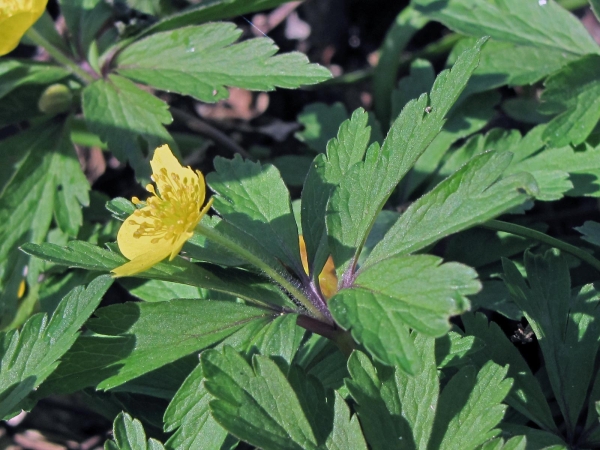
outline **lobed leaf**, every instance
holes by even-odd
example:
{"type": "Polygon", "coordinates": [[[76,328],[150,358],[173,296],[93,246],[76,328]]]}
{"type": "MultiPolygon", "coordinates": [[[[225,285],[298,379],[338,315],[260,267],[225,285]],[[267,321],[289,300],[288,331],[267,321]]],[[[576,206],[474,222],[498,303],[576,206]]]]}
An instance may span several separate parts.
{"type": "Polygon", "coordinates": [[[485,0],[448,0],[442,2],[438,0],[413,0],[412,5],[430,19],[437,20],[457,32],[476,37],[489,36],[494,40],[558,50],[578,55],[600,52],[598,46],[579,20],[557,3],[553,1],[541,3],[536,0],[503,0],[492,2],[485,0]]]}
{"type": "Polygon", "coordinates": [[[263,321],[274,317],[273,312],[265,309],[224,301],[215,301],[195,299],[181,299],[155,303],[127,303],[99,309],[96,313],[97,318],[87,323],[88,328],[102,336],[87,336],[74,347],[51,381],[56,385],[66,385],[84,383],[85,388],[94,379],[98,389],[110,389],[192,353],[197,352],[218,342],[240,329],[250,322],[263,321]],[[118,352],[112,349],[118,345],[118,352]]]}
{"type": "Polygon", "coordinates": [[[503,178],[501,176],[510,163],[512,156],[507,153],[499,153],[488,152],[475,157],[450,177],[412,204],[391,228],[385,236],[375,247],[363,265],[363,269],[393,256],[411,253],[422,249],[446,236],[492,219],[524,203],[537,188],[533,178],[527,174],[517,174],[503,178]]]}
{"type": "Polygon", "coordinates": [[[243,440],[266,449],[281,449],[308,450],[318,448],[317,440],[299,399],[284,375],[275,363],[266,357],[257,355],[253,357],[253,366],[249,365],[244,358],[229,347],[225,347],[222,352],[215,350],[204,352],[202,356],[202,366],[206,377],[205,386],[216,399],[211,402],[210,406],[213,417],[226,429],[243,440]]]}
{"type": "MultiPolygon", "coordinates": [[[[17,292],[19,284],[23,279],[23,270],[30,260],[18,251],[18,246],[26,242],[41,243],[45,238],[54,217],[58,226],[66,233],[76,235],[82,223],[81,206],[89,203],[88,193],[90,186],[83,174],[71,143],[68,139],[67,128],[50,120],[10,138],[0,141],[0,156],[15,154],[15,148],[22,159],[11,156],[5,160],[7,164],[1,169],[2,175],[6,175],[5,182],[0,182],[0,220],[2,224],[0,231],[0,282],[3,292],[0,298],[0,313],[2,327],[8,326],[17,314],[17,292]]],[[[32,263],[29,268],[27,281],[31,287],[38,285],[39,263],[32,263]]],[[[32,296],[33,303],[37,300],[32,296]]]]}
{"type": "Polygon", "coordinates": [[[418,373],[421,363],[409,333],[410,327],[429,336],[442,336],[450,330],[449,317],[467,310],[470,304],[465,296],[476,293],[480,288],[476,273],[473,269],[456,263],[441,264],[441,259],[430,255],[418,255],[391,258],[366,270],[359,275],[351,288],[342,290],[328,302],[335,321],[345,329],[350,329],[354,338],[360,343],[378,360],[390,365],[398,365],[409,373],[418,373]]]}
{"type": "Polygon", "coordinates": [[[600,308],[600,295],[592,285],[587,285],[571,294],[569,270],[565,258],[548,251],[541,255],[534,255],[529,252],[525,252],[525,267],[528,277],[526,281],[513,263],[507,259],[503,260],[505,282],[514,300],[523,311],[539,342],[544,358],[549,380],[566,423],[567,429],[573,433],[585,402],[586,394],[594,373],[594,363],[600,344],[600,308]]]}
{"type": "Polygon", "coordinates": [[[453,376],[443,390],[438,403],[434,425],[429,447],[447,450],[460,448],[465,450],[474,449],[489,439],[498,435],[501,430],[493,428],[501,422],[507,407],[501,403],[510,390],[512,383],[512,379],[505,379],[508,370],[490,361],[477,372],[473,366],[466,366],[453,376]]]}
{"type": "Polygon", "coordinates": [[[104,449],[107,450],[164,450],[165,448],[162,443],[152,438],[146,440],[146,434],[142,423],[138,420],[132,418],[129,414],[121,412],[115,419],[113,425],[113,432],[114,440],[109,440],[105,442],[104,449]]]}
{"type": "Polygon", "coordinates": [[[397,184],[413,165],[442,128],[446,115],[464,88],[470,75],[477,65],[479,51],[485,40],[481,40],[475,47],[461,55],[451,71],[445,71],[439,74],[429,96],[423,95],[417,100],[409,102],[393,125],[385,140],[381,149],[374,145],[367,152],[364,163],[358,163],[353,166],[333,193],[327,207],[327,225],[330,247],[339,277],[349,269],[353,271],[361,249],[377,215],[397,184]]]}
{"type": "Polygon", "coordinates": [[[545,89],[541,97],[540,111],[545,114],[552,113],[560,113],[549,122],[543,134],[544,139],[553,147],[561,147],[569,144],[578,145],[586,140],[600,119],[600,81],[598,81],[600,73],[600,55],[589,55],[566,65],[563,69],[549,77],[545,82],[545,89]]]}
{"type": "MultiPolygon", "coordinates": [[[[175,431],[167,442],[167,448],[201,448],[205,450],[219,450],[228,433],[220,426],[210,414],[209,407],[209,402],[212,398],[204,386],[204,375],[200,363],[186,379],[171,401],[165,413],[165,431],[175,431]]],[[[258,322],[249,324],[220,343],[216,346],[232,345],[237,350],[247,353],[257,352],[281,358],[289,364],[304,333],[296,324],[296,315],[288,314],[267,322],[258,322]],[[247,334],[247,338],[240,338],[235,335],[247,334]]]]}
{"type": "Polygon", "coordinates": [[[587,221],[580,227],[575,227],[575,231],[576,230],[583,235],[582,239],[595,245],[600,247],[600,223],[592,221],[587,221]]]}
{"type": "Polygon", "coordinates": [[[60,359],[71,347],[79,334],[79,329],[94,311],[99,304],[104,294],[113,282],[110,276],[101,276],[92,281],[85,290],[82,286],[73,289],[61,301],[50,320],[43,314],[37,314],[29,318],[20,331],[14,330],[0,334],[0,417],[7,419],[20,412],[23,400],[37,388],[57,367],[60,359]]]}
{"type": "Polygon", "coordinates": [[[309,63],[305,55],[295,52],[274,56],[278,49],[269,38],[257,38],[234,44],[243,32],[231,23],[211,23],[206,25],[193,26],[153,34],[126,47],[117,57],[117,72],[136,81],[164,90],[192,96],[205,102],[216,102],[228,97],[227,86],[254,90],[271,91],[277,87],[296,88],[302,85],[318,83],[332,77],[325,67],[309,63]]]}
{"type": "MultiPolygon", "coordinates": [[[[539,81],[559,70],[568,63],[578,59],[578,55],[565,52],[553,47],[532,46],[531,43],[519,44],[491,39],[482,49],[479,66],[475,69],[463,95],[487,91],[504,85],[517,86],[529,85],[539,81]]],[[[477,39],[468,37],[460,40],[451,52],[448,60],[452,61],[465,49],[471,47],[477,39]]]]}
{"type": "Polygon", "coordinates": [[[475,315],[465,314],[462,318],[466,333],[479,339],[485,344],[486,351],[482,353],[473,355],[471,359],[478,367],[482,367],[490,360],[501,366],[508,366],[508,376],[513,379],[513,386],[505,400],[506,403],[534,422],[543,429],[554,433],[558,431],[545,395],[526,362],[520,354],[517,348],[508,340],[500,327],[494,322],[488,322],[486,317],[479,313],[475,315]]]}
{"type": "Polygon", "coordinates": [[[299,278],[305,273],[300,259],[298,232],[291,206],[290,195],[277,170],[271,165],[263,165],[249,161],[244,161],[237,154],[234,159],[216,158],[214,162],[215,170],[207,176],[207,183],[215,193],[213,207],[223,218],[241,232],[253,238],[269,253],[294,271],[299,278]]]}
{"type": "Polygon", "coordinates": [[[327,242],[325,215],[328,201],[335,187],[340,184],[352,166],[362,160],[371,136],[371,127],[367,126],[368,115],[362,108],[356,110],[350,119],[343,122],[340,127],[336,138],[330,140],[327,144],[327,152],[316,157],[307,175],[302,193],[302,230],[306,248],[310,276],[318,275],[322,269],[329,254],[327,242]]]}
{"type": "Polygon", "coordinates": [[[131,81],[118,75],[111,74],[105,79],[98,80],[89,85],[83,90],[82,101],[83,112],[87,127],[90,131],[96,134],[108,145],[108,149],[122,162],[129,162],[135,170],[138,178],[149,180],[150,174],[148,161],[152,150],[164,144],[169,144],[172,148],[176,148],[172,138],[163,126],[172,122],[172,117],[168,110],[168,105],[153,95],[140,89],[131,81]]]}

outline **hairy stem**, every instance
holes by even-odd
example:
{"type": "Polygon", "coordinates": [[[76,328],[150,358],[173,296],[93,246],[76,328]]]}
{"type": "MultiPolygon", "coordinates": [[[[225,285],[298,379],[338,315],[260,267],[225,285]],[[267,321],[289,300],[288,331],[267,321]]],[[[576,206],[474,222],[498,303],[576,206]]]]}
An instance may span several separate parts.
{"type": "Polygon", "coordinates": [[[70,58],[59,49],[53,45],[47,40],[37,31],[33,28],[30,28],[26,34],[29,39],[37,45],[43,47],[53,59],[62,65],[78,78],[86,85],[95,81],[94,77],[80,67],[70,58]]]}
{"type": "Polygon", "coordinates": [[[307,295],[288,278],[248,250],[241,244],[230,239],[213,228],[204,225],[201,223],[196,227],[196,231],[210,240],[226,248],[235,254],[260,270],[277,283],[303,305],[310,314],[317,319],[330,325],[333,321],[319,308],[311,302],[307,295]]]}

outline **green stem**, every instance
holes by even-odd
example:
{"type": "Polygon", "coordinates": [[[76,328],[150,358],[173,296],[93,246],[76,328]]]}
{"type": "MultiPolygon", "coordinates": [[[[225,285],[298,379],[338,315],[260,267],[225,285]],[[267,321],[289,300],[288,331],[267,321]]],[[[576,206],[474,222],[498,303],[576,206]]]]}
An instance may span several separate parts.
{"type": "Polygon", "coordinates": [[[261,259],[236,242],[231,240],[213,228],[203,225],[201,222],[196,228],[197,232],[215,243],[224,247],[256,267],[276,282],[297,300],[317,319],[326,323],[331,323],[331,320],[324,315],[309,299],[302,290],[297,287],[287,278],[261,259]]]}
{"type": "Polygon", "coordinates": [[[96,80],[92,76],[80,67],[59,49],[53,45],[32,27],[26,33],[27,37],[37,45],[43,47],[51,57],[70,71],[85,84],[89,84],[96,80]]]}
{"type": "Polygon", "coordinates": [[[600,271],[600,260],[596,259],[590,254],[578,247],[574,246],[535,230],[522,226],[506,222],[496,220],[492,220],[481,225],[481,227],[496,231],[501,231],[533,239],[564,251],[587,263],[599,271],[600,271]]]}

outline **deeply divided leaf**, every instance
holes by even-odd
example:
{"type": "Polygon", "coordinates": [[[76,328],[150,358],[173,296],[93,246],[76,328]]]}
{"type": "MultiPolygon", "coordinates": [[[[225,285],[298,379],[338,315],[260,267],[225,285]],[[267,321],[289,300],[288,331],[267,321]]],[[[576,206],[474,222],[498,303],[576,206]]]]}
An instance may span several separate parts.
{"type": "Polygon", "coordinates": [[[242,33],[233,23],[211,23],[203,25],[189,27],[154,34],[127,47],[117,58],[117,71],[122,75],[156,88],[192,96],[206,102],[215,102],[228,97],[227,86],[255,90],[269,91],[277,87],[296,88],[302,85],[318,83],[332,77],[327,69],[315,64],[309,64],[305,55],[295,52],[274,56],[278,49],[269,38],[257,38],[234,44],[242,33]]]}
{"type": "Polygon", "coordinates": [[[369,149],[363,162],[354,165],[333,193],[327,208],[327,225],[330,249],[339,274],[353,269],[361,249],[376,216],[398,183],[413,165],[442,128],[446,115],[464,88],[471,74],[477,65],[480,47],[486,41],[482,40],[473,48],[465,52],[457,61],[452,70],[443,71],[437,78],[429,96],[425,94],[407,104],[398,118],[394,123],[381,148],[373,146],[369,149]]]}
{"type": "Polygon", "coordinates": [[[149,180],[150,173],[148,161],[152,150],[166,143],[174,146],[173,139],[163,126],[173,121],[168,109],[168,105],[151,94],[139,88],[131,81],[118,75],[110,75],[105,79],[100,79],[89,85],[83,91],[83,110],[86,123],[89,130],[99,135],[102,140],[108,144],[108,148],[119,159],[124,163],[128,161],[136,171],[138,178],[149,180]]]}
{"type": "Polygon", "coordinates": [[[417,255],[392,258],[371,267],[360,274],[351,288],[342,290],[328,302],[335,320],[344,328],[351,330],[353,337],[375,356],[378,360],[391,365],[399,365],[404,370],[410,373],[417,373],[421,364],[410,334],[410,328],[430,336],[441,336],[450,330],[449,317],[465,311],[470,305],[465,296],[476,293],[480,288],[475,271],[469,267],[454,263],[441,264],[441,259],[428,255],[417,255]]]}
{"type": "Polygon", "coordinates": [[[378,245],[374,248],[366,262],[365,267],[395,255],[412,253],[425,247],[448,235],[487,221],[524,203],[537,189],[534,179],[528,174],[523,173],[501,178],[502,174],[510,163],[512,156],[507,153],[497,154],[490,152],[476,157],[428,193],[413,203],[392,227],[378,245]]]}

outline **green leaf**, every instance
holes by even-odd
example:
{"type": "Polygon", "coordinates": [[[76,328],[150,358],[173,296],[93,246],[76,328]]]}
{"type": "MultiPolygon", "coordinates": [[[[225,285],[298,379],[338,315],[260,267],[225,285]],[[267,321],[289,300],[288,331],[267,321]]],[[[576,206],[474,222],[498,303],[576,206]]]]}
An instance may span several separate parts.
{"type": "Polygon", "coordinates": [[[124,76],[159,89],[191,96],[206,102],[215,102],[229,97],[226,86],[255,90],[270,91],[277,87],[296,88],[302,85],[314,84],[332,77],[327,69],[318,65],[309,63],[305,55],[295,52],[274,56],[278,49],[269,38],[257,38],[234,44],[243,32],[231,23],[211,23],[198,26],[192,26],[172,31],[157,33],[138,41],[124,49],[117,57],[117,71],[124,76]]]}
{"type": "Polygon", "coordinates": [[[343,380],[348,376],[347,365],[347,359],[335,344],[330,340],[313,333],[310,337],[298,351],[293,362],[300,366],[306,371],[307,375],[316,377],[326,389],[334,389],[338,390],[343,387],[343,380]]]}
{"type": "MultiPolygon", "coordinates": [[[[455,235],[449,240],[444,253],[444,259],[455,261],[477,268],[483,268],[489,265],[498,263],[501,257],[510,257],[520,254],[528,248],[535,246],[536,242],[530,239],[503,232],[498,232],[481,228],[471,228],[455,235]]],[[[537,229],[542,232],[546,229],[537,229]]]]}
{"type": "Polygon", "coordinates": [[[483,314],[479,313],[475,315],[467,314],[462,316],[466,334],[473,336],[483,341],[486,347],[486,351],[472,356],[471,359],[478,367],[482,367],[490,360],[501,366],[508,366],[508,376],[514,380],[512,388],[505,400],[509,405],[542,428],[551,432],[558,432],[548,403],[540,385],[532,373],[527,363],[520,354],[517,348],[508,340],[500,327],[494,322],[489,322],[483,314]]]}
{"type": "MultiPolygon", "coordinates": [[[[567,53],[555,48],[532,46],[528,44],[522,45],[494,40],[492,39],[482,49],[479,66],[475,70],[465,90],[465,95],[490,90],[504,85],[513,86],[519,86],[532,84],[557,71],[570,62],[578,58],[575,54],[567,53]]],[[[472,46],[477,38],[463,38],[455,45],[449,57],[450,61],[454,60],[463,50],[472,46]]]]}
{"type": "Polygon", "coordinates": [[[304,183],[307,174],[311,166],[313,160],[312,157],[297,155],[285,155],[271,159],[271,162],[278,170],[286,185],[292,187],[301,187],[304,183]]]}
{"type": "Polygon", "coordinates": [[[353,270],[364,242],[378,213],[398,183],[413,165],[442,128],[446,115],[462,91],[471,73],[477,65],[479,50],[486,40],[481,40],[474,48],[464,53],[459,59],[451,71],[444,71],[439,74],[429,96],[423,95],[417,100],[409,102],[393,125],[381,148],[372,145],[367,153],[364,162],[354,165],[334,191],[328,204],[327,213],[327,226],[329,237],[329,246],[339,275],[343,274],[348,269],[353,270]],[[424,108],[431,107],[428,114],[424,108]]]}
{"type": "MultiPolygon", "coordinates": [[[[201,234],[197,233],[184,244],[183,250],[186,255],[196,260],[209,262],[220,265],[227,266],[243,266],[248,264],[248,262],[228,249],[201,234]]],[[[249,236],[242,231],[225,222],[215,215],[211,217],[205,216],[202,220],[202,226],[210,228],[221,233],[226,234],[229,239],[239,243],[243,243],[251,250],[253,254],[259,257],[275,267],[279,267],[277,261],[263,249],[257,242],[253,240],[252,245],[248,245],[249,236]]]]}
{"type": "Polygon", "coordinates": [[[114,419],[113,429],[114,441],[106,441],[104,448],[106,450],[165,450],[163,444],[153,438],[146,440],[146,435],[142,423],[138,420],[133,418],[126,413],[121,413],[114,419]]]}
{"type": "Polygon", "coordinates": [[[205,291],[201,288],[193,286],[160,280],[149,280],[143,281],[129,278],[119,279],[120,284],[124,286],[130,294],[146,302],[154,302],[165,301],[182,298],[205,298],[205,291]]]}
{"type": "Polygon", "coordinates": [[[534,128],[523,138],[517,130],[494,129],[483,135],[478,135],[468,140],[464,146],[456,150],[446,161],[439,171],[437,181],[443,175],[448,175],[465,164],[475,155],[483,153],[491,149],[500,152],[510,152],[514,154],[513,159],[505,174],[524,172],[528,172],[533,175],[539,188],[536,198],[543,201],[556,200],[565,195],[574,196],[600,196],[600,185],[597,180],[600,175],[600,148],[590,148],[580,151],[576,151],[569,146],[558,148],[547,148],[542,137],[545,133],[546,125],[541,125],[534,128]]]}
{"type": "Polygon", "coordinates": [[[302,193],[301,213],[303,236],[306,246],[309,271],[312,277],[320,273],[329,254],[327,243],[325,216],[327,205],[333,190],[343,179],[353,165],[361,161],[367,149],[371,134],[371,127],[367,126],[368,114],[360,107],[353,113],[351,118],[343,122],[340,127],[336,138],[330,140],[327,144],[327,152],[316,157],[307,175],[302,193]]]}
{"type": "MultiPolygon", "coordinates": [[[[212,398],[204,387],[204,376],[201,365],[198,365],[185,381],[174,397],[165,413],[165,431],[176,431],[166,444],[170,448],[200,448],[204,450],[219,450],[228,433],[210,415],[208,403],[212,398]]],[[[253,324],[249,324],[243,328],[251,328],[248,339],[236,339],[234,335],[244,333],[243,329],[221,342],[218,347],[225,345],[233,345],[236,350],[252,353],[257,351],[268,355],[280,357],[289,364],[305,331],[296,326],[296,315],[288,314],[267,322],[255,322],[258,327],[253,324]]]]}
{"type": "Polygon", "coordinates": [[[204,386],[204,377],[202,366],[199,364],[186,379],[170,403],[164,418],[166,432],[175,431],[166,443],[168,448],[196,448],[206,450],[220,450],[227,433],[215,420],[210,414],[209,407],[209,402],[212,398],[204,386]]]}
{"type": "Polygon", "coordinates": [[[573,228],[583,235],[582,239],[595,245],[600,247],[600,223],[592,221],[587,221],[580,227],[573,228]]]}
{"type": "Polygon", "coordinates": [[[525,252],[525,267],[528,277],[526,282],[514,263],[507,260],[503,260],[505,282],[514,300],[523,311],[540,344],[550,382],[569,432],[573,433],[585,401],[587,391],[593,375],[595,358],[600,344],[600,295],[592,285],[587,285],[571,294],[569,270],[565,258],[548,251],[542,255],[534,255],[529,252],[525,252]]]}
{"type": "Polygon", "coordinates": [[[225,220],[256,240],[261,246],[287,266],[293,269],[299,278],[305,274],[301,263],[297,228],[291,206],[290,195],[276,168],[271,165],[265,165],[243,160],[237,154],[234,159],[215,158],[214,163],[215,171],[207,175],[207,183],[215,193],[213,207],[225,220]]]}
{"type": "Polygon", "coordinates": [[[545,89],[541,97],[541,103],[540,112],[545,114],[552,113],[560,113],[548,124],[543,136],[553,147],[560,147],[570,144],[577,145],[585,141],[600,119],[600,62],[600,56],[590,55],[570,63],[558,72],[550,76],[545,83],[545,89]]]}
{"type": "Polygon", "coordinates": [[[356,415],[352,415],[350,409],[340,394],[336,391],[334,406],[334,417],[333,428],[325,444],[326,450],[345,450],[350,449],[363,450],[367,450],[367,445],[356,415]]]}
{"type": "Polygon", "coordinates": [[[331,105],[323,103],[312,103],[307,105],[297,117],[297,121],[304,126],[304,129],[293,134],[299,141],[303,142],[312,150],[318,153],[325,153],[328,141],[336,137],[339,128],[342,123],[349,118],[348,113],[345,107],[342,103],[337,102],[331,105]]]}
{"type": "Polygon", "coordinates": [[[460,33],[477,37],[488,36],[495,40],[530,46],[554,49],[569,53],[580,55],[599,52],[599,47],[578,19],[556,3],[552,1],[542,4],[536,1],[506,0],[491,2],[484,0],[449,0],[442,2],[435,0],[413,0],[412,3],[415,8],[431,19],[439,21],[453,30],[460,33]]]}
{"type": "Polygon", "coordinates": [[[502,420],[507,407],[501,403],[510,390],[512,383],[512,379],[505,379],[508,368],[504,368],[490,361],[477,373],[473,366],[467,366],[453,376],[443,390],[438,403],[437,411],[429,448],[438,448],[442,450],[458,449],[465,450],[474,449],[489,439],[495,437],[501,430],[493,428],[502,420]]]}
{"type": "Polygon", "coordinates": [[[475,310],[482,308],[497,312],[512,320],[519,321],[523,318],[523,312],[512,300],[507,288],[502,281],[496,280],[489,280],[482,283],[482,290],[470,299],[472,304],[472,309],[475,310]]]}
{"type": "Polygon", "coordinates": [[[149,179],[150,174],[148,160],[154,149],[166,143],[175,148],[174,143],[170,135],[163,126],[172,122],[172,117],[168,110],[168,105],[151,94],[142,90],[129,80],[117,75],[110,75],[105,79],[100,79],[89,85],[83,91],[83,99],[82,106],[87,127],[90,131],[99,135],[102,140],[108,144],[108,148],[123,163],[129,161],[136,172],[138,178],[149,179]]]}
{"type": "Polygon", "coordinates": [[[428,93],[432,89],[435,79],[435,72],[432,65],[429,61],[421,59],[415,59],[410,66],[410,74],[399,81],[396,89],[392,92],[391,99],[392,110],[391,115],[392,121],[398,116],[403,108],[410,100],[417,99],[424,93],[428,93]]]}
{"type": "Polygon", "coordinates": [[[113,281],[108,275],[97,278],[88,285],[87,289],[77,287],[64,297],[49,321],[45,314],[36,314],[27,321],[20,331],[12,331],[0,334],[0,417],[6,419],[16,415],[21,409],[20,403],[44,381],[56,368],[59,360],[73,344],[79,334],[79,329],[98,306],[104,294],[113,281]]]}
{"type": "Polygon", "coordinates": [[[465,365],[467,362],[471,362],[470,356],[486,347],[485,343],[480,339],[473,336],[464,336],[455,331],[451,331],[446,335],[436,340],[435,352],[436,362],[438,369],[446,367],[453,367],[465,365]]]}
{"type": "Polygon", "coordinates": [[[508,440],[506,444],[502,438],[497,438],[487,442],[480,447],[479,446],[480,450],[526,450],[527,440],[525,436],[516,436],[508,440]]]}
{"type": "Polygon", "coordinates": [[[588,402],[588,412],[585,424],[585,428],[584,435],[586,435],[586,442],[588,446],[592,447],[600,442],[600,431],[598,424],[600,417],[598,413],[598,405],[600,405],[600,372],[596,372],[595,379],[593,383],[588,402]]]}
{"type": "Polygon", "coordinates": [[[598,0],[589,0],[590,6],[596,17],[596,18],[600,20],[600,1],[598,0]]]}
{"type": "Polygon", "coordinates": [[[423,370],[414,376],[408,376],[403,371],[379,365],[374,365],[365,354],[355,350],[348,361],[348,368],[352,378],[345,381],[351,395],[357,404],[356,408],[365,436],[373,450],[414,449],[426,449],[430,438],[438,400],[439,387],[434,352],[434,339],[413,333],[414,344],[420,357],[423,361],[423,370]]]}
{"type": "MultiPolygon", "coordinates": [[[[134,347],[129,346],[128,353],[107,367],[118,368],[118,373],[106,378],[98,385],[98,389],[109,389],[180,358],[209,346],[232,334],[249,322],[273,316],[273,312],[265,309],[224,301],[213,301],[194,299],[182,299],[155,303],[127,303],[99,309],[96,313],[97,318],[90,321],[87,325],[89,329],[105,336],[117,336],[126,338],[134,347]]],[[[97,336],[94,346],[101,354],[100,349],[114,338],[97,336]]]]}
{"type": "Polygon", "coordinates": [[[512,155],[508,153],[499,153],[489,152],[477,156],[451,176],[411,205],[388,232],[381,242],[375,247],[362,267],[367,267],[392,256],[411,253],[424,248],[446,236],[492,219],[524,203],[537,188],[533,179],[529,174],[517,174],[501,178],[502,174],[510,163],[512,155]]]}
{"type": "MultiPolygon", "coordinates": [[[[223,269],[213,265],[207,265],[193,264],[182,258],[177,258],[172,261],[159,263],[148,270],[136,275],[136,277],[174,282],[218,291],[255,302],[263,302],[291,306],[289,299],[277,288],[261,278],[246,271],[234,269],[223,269]]],[[[125,263],[127,259],[116,253],[82,241],[71,241],[64,247],[48,243],[38,245],[30,243],[24,244],[21,248],[27,253],[57,264],[89,270],[107,272],[125,263]]]]}
{"type": "Polygon", "coordinates": [[[429,255],[416,255],[391,258],[360,273],[350,289],[343,289],[329,301],[329,307],[335,320],[345,329],[350,329],[354,338],[366,347],[375,358],[389,365],[398,365],[409,373],[418,373],[420,362],[409,333],[409,327],[430,336],[442,336],[450,330],[449,317],[463,312],[469,308],[469,303],[465,296],[476,293],[480,288],[476,272],[470,268],[457,263],[449,263],[441,264],[442,259],[429,255]]]}
{"type": "Polygon", "coordinates": [[[441,131],[434,139],[425,151],[416,162],[412,169],[402,181],[401,190],[403,199],[408,200],[412,193],[418,188],[421,183],[432,175],[440,165],[447,152],[456,141],[473,134],[485,126],[496,114],[496,106],[501,98],[494,90],[480,94],[471,96],[451,109],[448,118],[441,131]]]}
{"type": "Polygon", "coordinates": [[[4,97],[17,88],[22,86],[39,85],[43,86],[57,82],[69,76],[70,72],[64,68],[53,65],[31,61],[8,59],[3,59],[0,63],[0,99],[4,97]]]}
{"type": "Polygon", "coordinates": [[[513,424],[508,422],[502,422],[498,428],[501,428],[503,436],[525,436],[527,440],[527,447],[536,450],[568,450],[568,444],[558,435],[537,429],[525,426],[513,424]]]}
{"type": "MultiPolygon", "coordinates": [[[[7,139],[0,141],[0,157],[15,152],[25,156],[16,165],[16,158],[10,157],[5,160],[8,167],[15,161],[14,174],[7,170],[8,180],[0,193],[0,220],[2,224],[0,231],[0,275],[3,292],[3,296],[0,302],[0,316],[4,327],[15,317],[17,305],[17,288],[23,277],[23,268],[28,262],[28,258],[19,256],[17,247],[26,242],[41,243],[45,238],[54,215],[57,223],[65,232],[76,234],[82,222],[81,206],[89,203],[88,191],[89,185],[80,168],[79,163],[65,129],[61,124],[48,122],[7,139]],[[11,285],[15,289],[5,290],[6,285],[11,285]]],[[[37,284],[38,266],[30,266],[28,281],[31,287],[37,284]]]]}
{"type": "Polygon", "coordinates": [[[205,0],[205,1],[179,13],[166,18],[146,30],[145,34],[174,29],[189,25],[194,25],[200,23],[231,18],[256,11],[273,8],[289,0],[205,0]]]}
{"type": "Polygon", "coordinates": [[[276,364],[267,357],[256,355],[252,358],[253,366],[249,365],[242,356],[229,347],[224,347],[223,351],[211,350],[204,352],[201,359],[204,373],[206,377],[205,386],[216,399],[210,403],[212,415],[229,432],[252,444],[267,449],[280,449],[309,450],[318,448],[317,440],[303,409],[300,401],[289,382],[276,364]]]}
{"type": "Polygon", "coordinates": [[[113,16],[113,10],[109,4],[101,0],[60,0],[60,10],[65,19],[69,32],[70,39],[75,53],[81,57],[86,57],[91,43],[106,25],[113,16]]]}

